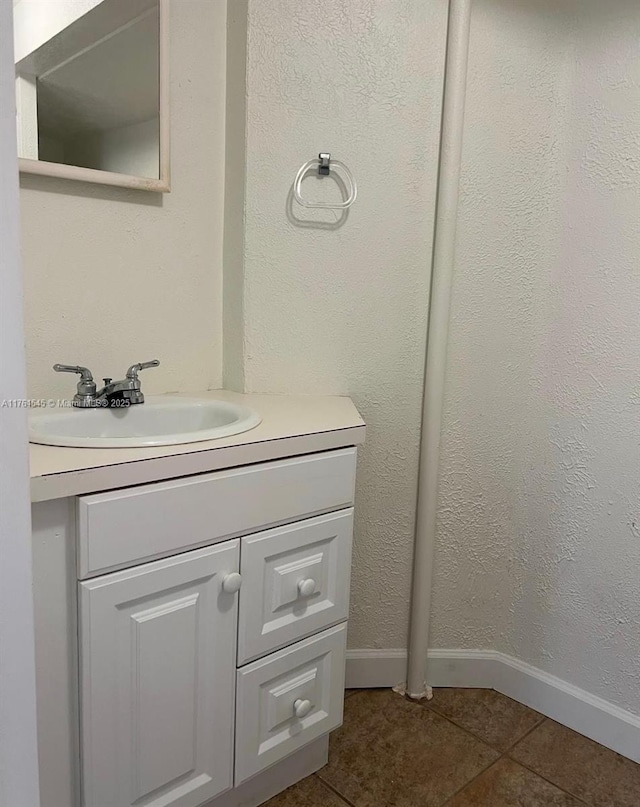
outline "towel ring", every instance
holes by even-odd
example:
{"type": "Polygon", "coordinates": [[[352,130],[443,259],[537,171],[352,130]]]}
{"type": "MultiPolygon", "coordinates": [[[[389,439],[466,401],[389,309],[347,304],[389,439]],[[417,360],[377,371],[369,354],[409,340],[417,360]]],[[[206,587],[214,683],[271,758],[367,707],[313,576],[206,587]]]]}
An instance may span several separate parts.
{"type": "Polygon", "coordinates": [[[312,159],[303,164],[297,173],[294,183],[293,191],[296,201],[302,206],[308,208],[318,208],[343,210],[349,208],[355,201],[357,197],[357,186],[354,176],[345,164],[337,160],[332,160],[329,153],[320,153],[317,158],[312,159]],[[339,168],[347,180],[348,198],[340,203],[309,202],[302,197],[301,192],[302,181],[309,171],[317,167],[319,176],[330,175],[331,168],[339,168]]]}

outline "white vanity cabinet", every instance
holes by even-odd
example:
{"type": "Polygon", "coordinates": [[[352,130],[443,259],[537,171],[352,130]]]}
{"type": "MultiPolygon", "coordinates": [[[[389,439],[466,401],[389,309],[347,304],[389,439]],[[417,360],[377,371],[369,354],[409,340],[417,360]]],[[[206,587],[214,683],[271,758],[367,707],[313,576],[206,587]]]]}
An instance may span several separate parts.
{"type": "Polygon", "coordinates": [[[257,805],[326,762],[326,735],[342,721],[356,454],[354,446],[104,492],[34,506],[34,578],[65,569],[66,578],[36,593],[36,649],[38,668],[42,807],[233,807],[257,805]],[[54,645],[46,621],[64,632],[65,649],[54,645]],[[63,608],[57,598],[75,587],[77,596],[63,608]],[[61,540],[75,544],[60,557],[61,540]],[[56,692],[73,716],[53,702],[56,692]]]}

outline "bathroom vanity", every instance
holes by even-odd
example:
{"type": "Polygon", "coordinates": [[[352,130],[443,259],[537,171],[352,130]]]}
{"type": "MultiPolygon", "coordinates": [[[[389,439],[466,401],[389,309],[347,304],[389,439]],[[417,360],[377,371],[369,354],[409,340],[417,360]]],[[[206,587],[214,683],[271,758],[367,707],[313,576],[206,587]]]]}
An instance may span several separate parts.
{"type": "Polygon", "coordinates": [[[327,760],[328,733],[341,724],[342,715],[357,444],[363,443],[365,426],[349,398],[249,395],[217,392],[205,395],[246,405],[260,413],[263,422],[251,431],[213,441],[143,449],[85,449],[31,445],[33,547],[40,775],[43,807],[198,807],[252,807],[321,767],[327,760]]]}

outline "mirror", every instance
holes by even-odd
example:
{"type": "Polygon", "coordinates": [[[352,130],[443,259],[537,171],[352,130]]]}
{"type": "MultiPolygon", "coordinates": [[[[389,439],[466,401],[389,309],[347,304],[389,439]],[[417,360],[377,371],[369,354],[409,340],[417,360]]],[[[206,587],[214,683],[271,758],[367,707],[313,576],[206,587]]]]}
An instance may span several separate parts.
{"type": "Polygon", "coordinates": [[[14,16],[18,153],[21,172],[38,174],[162,192],[169,191],[167,0],[13,0],[14,16]]]}

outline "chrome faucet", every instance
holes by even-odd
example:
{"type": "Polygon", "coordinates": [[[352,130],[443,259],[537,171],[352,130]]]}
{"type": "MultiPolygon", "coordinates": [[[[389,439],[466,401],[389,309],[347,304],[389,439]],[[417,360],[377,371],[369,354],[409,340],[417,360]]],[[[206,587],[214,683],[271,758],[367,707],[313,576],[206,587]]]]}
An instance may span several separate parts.
{"type": "Polygon", "coordinates": [[[129,368],[124,379],[114,382],[112,378],[103,378],[104,386],[98,390],[91,371],[87,367],[58,364],[53,364],[53,370],[57,372],[66,372],[80,374],[80,379],[77,385],[77,390],[72,400],[72,406],[80,408],[113,407],[126,406],[145,403],[138,374],[141,370],[159,366],[160,362],[156,360],[146,362],[136,363],[129,368]]]}

